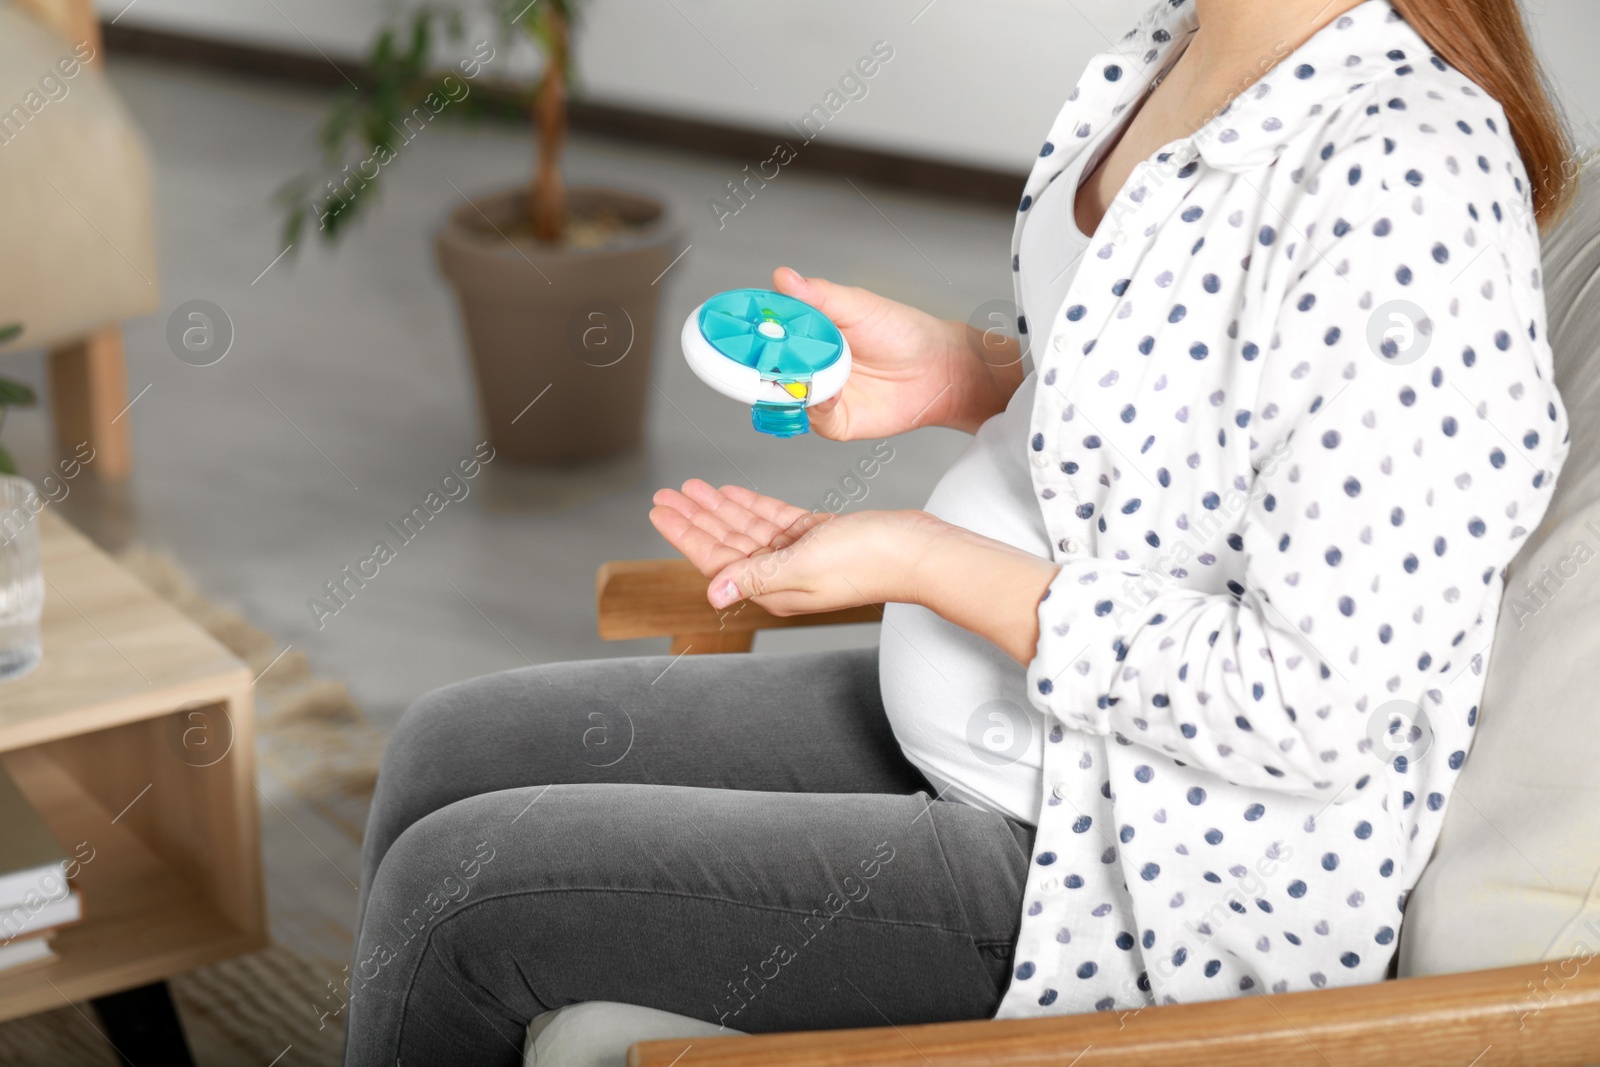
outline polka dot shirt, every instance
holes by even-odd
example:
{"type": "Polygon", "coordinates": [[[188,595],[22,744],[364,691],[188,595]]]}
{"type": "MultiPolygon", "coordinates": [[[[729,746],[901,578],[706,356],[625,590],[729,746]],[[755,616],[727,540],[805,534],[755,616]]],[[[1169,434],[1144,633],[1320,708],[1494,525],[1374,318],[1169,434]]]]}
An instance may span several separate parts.
{"type": "MultiPolygon", "coordinates": [[[[1025,323],[1039,380],[1025,452],[1059,571],[1039,608],[1041,641],[1026,674],[1030,699],[1048,717],[1043,802],[1012,977],[1000,1017],[1102,1010],[1380,981],[1395,950],[1406,898],[1432,848],[1471,739],[1506,566],[1545,511],[1567,447],[1567,419],[1552,382],[1531,193],[1505,117],[1495,101],[1439,58],[1385,0],[1368,0],[1291,52],[1205,126],[1140,164],[1105,216],[1059,311],[1050,322],[1025,323]]],[[[1113,127],[1196,25],[1193,2],[1161,0],[1123,41],[1093,61],[1052,128],[1020,205],[1019,236],[1034,195],[1113,127]]]]}

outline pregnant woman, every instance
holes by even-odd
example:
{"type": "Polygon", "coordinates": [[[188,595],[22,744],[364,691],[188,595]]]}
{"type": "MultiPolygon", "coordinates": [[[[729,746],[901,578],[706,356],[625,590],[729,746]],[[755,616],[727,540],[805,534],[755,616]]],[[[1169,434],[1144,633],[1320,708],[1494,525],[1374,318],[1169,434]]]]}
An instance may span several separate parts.
{"type": "Polygon", "coordinates": [[[936,424],[976,434],[922,511],[817,515],[736,486],[660,491],[650,521],[706,575],[716,608],[750,600],[782,615],[887,601],[879,651],[630,659],[528,668],[455,685],[418,702],[386,753],[365,846],[364,915],[353,973],[348,1063],[517,1063],[525,1025],[540,1012],[588,999],[642,1003],[752,1032],[1106,1010],[1380,981],[1393,959],[1406,899],[1433,846],[1473,733],[1505,567],[1544,513],[1566,450],[1566,418],[1552,382],[1539,271],[1539,231],[1564,204],[1563,141],[1513,0],[1160,0],[1130,34],[1093,59],[1052,127],[1022,197],[1012,259],[1024,351],[871,294],[779,270],[774,284],[832,317],[858,359],[846,392],[813,415],[825,437],[868,440],[936,424]]]}

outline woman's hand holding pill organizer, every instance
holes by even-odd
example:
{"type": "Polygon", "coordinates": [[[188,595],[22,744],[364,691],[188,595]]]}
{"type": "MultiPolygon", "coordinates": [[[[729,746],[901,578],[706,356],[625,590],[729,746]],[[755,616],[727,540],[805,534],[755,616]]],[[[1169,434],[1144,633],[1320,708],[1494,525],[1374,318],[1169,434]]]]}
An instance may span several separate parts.
{"type": "MultiPolygon", "coordinates": [[[[1037,605],[1058,569],[1056,564],[942,521],[923,511],[870,511],[839,515],[812,512],[739,486],[715,487],[693,478],[678,489],[657,491],[649,518],[656,529],[709,579],[708,599],[719,611],[747,599],[776,615],[807,614],[882,602],[917,603],[985,637],[1024,665],[1032,658],[1038,640],[1037,605]]],[[[974,432],[986,419],[1003,409],[1023,376],[1019,358],[980,358],[968,325],[944,321],[866,290],[841,286],[781,268],[774,273],[774,288],[823,312],[848,340],[855,361],[842,393],[810,409],[812,430],[835,440],[879,438],[934,424],[974,432]]]]}
{"type": "Polygon", "coordinates": [[[854,358],[851,376],[839,395],[808,410],[813,432],[835,440],[879,439],[927,426],[942,426],[972,433],[989,417],[1003,410],[1024,376],[1019,351],[1012,340],[980,357],[974,330],[966,324],[946,321],[864,289],[838,285],[820,278],[807,278],[784,266],[773,273],[775,290],[811,305],[833,322],[848,341],[854,358]]]}

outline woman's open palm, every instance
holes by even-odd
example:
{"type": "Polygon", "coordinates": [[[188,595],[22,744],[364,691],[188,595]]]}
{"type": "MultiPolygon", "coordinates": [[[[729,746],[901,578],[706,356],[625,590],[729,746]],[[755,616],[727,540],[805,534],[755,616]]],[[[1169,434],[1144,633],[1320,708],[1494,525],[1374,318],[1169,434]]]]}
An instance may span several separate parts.
{"type": "Polygon", "coordinates": [[[657,530],[710,580],[708,599],[719,609],[749,598],[773,614],[784,615],[824,611],[895,599],[901,596],[908,543],[935,534],[942,525],[922,512],[868,511],[844,515],[818,514],[732,484],[718,489],[694,478],[679,490],[661,489],[654,495],[650,519],[657,530]]]}

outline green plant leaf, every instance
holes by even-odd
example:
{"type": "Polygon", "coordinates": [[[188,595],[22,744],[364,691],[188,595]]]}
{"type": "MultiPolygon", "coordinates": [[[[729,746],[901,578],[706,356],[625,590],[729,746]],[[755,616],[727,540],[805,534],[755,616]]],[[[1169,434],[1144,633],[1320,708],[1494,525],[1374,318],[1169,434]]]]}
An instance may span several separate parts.
{"type": "MultiPolygon", "coordinates": [[[[434,47],[442,36],[454,42],[463,39],[466,25],[459,10],[422,6],[395,16],[375,34],[360,78],[361,90],[343,90],[333,98],[316,137],[321,159],[307,172],[287,182],[274,196],[284,217],[284,241],[295,245],[313,224],[327,243],[334,243],[379,195],[380,179],[400,155],[418,123],[405,124],[422,110],[422,127],[437,120],[424,103],[432,92],[451,100],[449,111],[452,118],[475,118],[488,112],[520,118],[526,110],[507,109],[489,96],[471,92],[464,100],[446,92],[446,75],[459,82],[452,63],[439,70],[432,66],[434,47]],[[375,167],[371,164],[381,156],[389,160],[375,167]]],[[[525,36],[547,54],[560,45],[550,27],[551,16],[564,16],[570,29],[581,4],[573,0],[489,0],[502,38],[525,36]]],[[[574,78],[569,55],[564,63],[569,81],[574,78]]]]}
{"type": "Polygon", "coordinates": [[[20,323],[13,323],[0,326],[0,344],[4,344],[9,342],[14,339],[22,333],[24,326],[20,323]]]}
{"type": "Polygon", "coordinates": [[[330,164],[337,162],[343,153],[346,142],[358,117],[359,99],[352,94],[347,93],[334,102],[318,132],[318,143],[324,158],[330,164]]]}
{"type": "Polygon", "coordinates": [[[13,459],[7,450],[0,446],[0,474],[9,475],[17,475],[20,473],[13,459]]]}
{"type": "Polygon", "coordinates": [[[394,32],[392,27],[384,27],[378,34],[368,59],[369,67],[380,68],[387,63],[393,51],[394,39],[394,32]]]}
{"type": "Polygon", "coordinates": [[[431,50],[431,39],[432,13],[426,10],[421,10],[413,18],[411,29],[411,47],[405,61],[407,65],[422,70],[427,64],[431,50]]]}
{"type": "Polygon", "coordinates": [[[308,211],[303,203],[298,203],[288,209],[282,233],[283,239],[287,247],[292,248],[297,244],[304,231],[307,220],[308,211]]]}
{"type": "Polygon", "coordinates": [[[35,391],[27,384],[8,378],[0,377],[0,407],[26,407],[34,405],[37,399],[35,391]]]}

